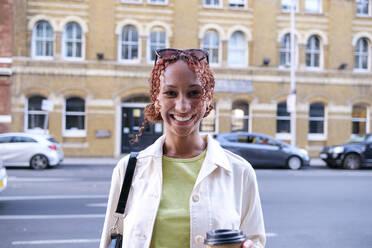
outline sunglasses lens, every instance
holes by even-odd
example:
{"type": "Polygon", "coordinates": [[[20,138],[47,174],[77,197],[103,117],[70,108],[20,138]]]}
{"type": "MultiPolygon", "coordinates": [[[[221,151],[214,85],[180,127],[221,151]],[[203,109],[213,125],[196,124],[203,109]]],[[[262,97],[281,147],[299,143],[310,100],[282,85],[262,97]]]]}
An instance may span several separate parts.
{"type": "Polygon", "coordinates": [[[205,51],[200,49],[191,49],[187,50],[188,53],[200,61],[201,60],[207,57],[208,57],[208,52],[205,51]]]}
{"type": "Polygon", "coordinates": [[[162,58],[166,59],[170,58],[174,56],[177,56],[179,53],[179,51],[175,49],[161,49],[157,50],[157,53],[160,58],[162,58]]]}

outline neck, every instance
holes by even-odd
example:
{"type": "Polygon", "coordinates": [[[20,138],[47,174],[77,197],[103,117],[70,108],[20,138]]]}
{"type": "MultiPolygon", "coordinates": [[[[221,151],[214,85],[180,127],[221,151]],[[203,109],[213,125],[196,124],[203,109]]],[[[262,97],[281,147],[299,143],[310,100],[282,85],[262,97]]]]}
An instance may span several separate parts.
{"type": "Polygon", "coordinates": [[[166,135],[164,144],[163,149],[163,155],[170,157],[177,158],[191,158],[197,156],[203,152],[206,148],[207,144],[207,136],[202,137],[199,133],[196,135],[192,135],[184,137],[175,136],[170,135],[166,135]]]}

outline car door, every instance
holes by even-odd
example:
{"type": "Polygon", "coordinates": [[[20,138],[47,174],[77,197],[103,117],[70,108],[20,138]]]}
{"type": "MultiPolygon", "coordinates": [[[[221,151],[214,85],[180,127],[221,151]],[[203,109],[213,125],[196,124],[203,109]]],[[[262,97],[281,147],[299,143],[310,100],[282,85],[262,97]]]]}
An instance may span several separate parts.
{"type": "Polygon", "coordinates": [[[12,165],[16,165],[25,166],[29,164],[31,158],[34,154],[39,153],[38,144],[35,140],[29,137],[21,136],[13,136],[11,142],[11,152],[10,156],[12,157],[12,162],[11,160],[12,165]]]}
{"type": "Polygon", "coordinates": [[[240,155],[244,158],[254,166],[258,166],[262,164],[261,159],[261,152],[259,148],[260,148],[256,141],[257,140],[256,135],[252,134],[236,134],[235,147],[236,153],[240,155]]]}
{"type": "Polygon", "coordinates": [[[9,166],[7,165],[12,162],[12,156],[10,156],[12,150],[11,139],[12,141],[12,136],[1,136],[0,139],[0,158],[2,159],[5,166],[9,166]]]}
{"type": "Polygon", "coordinates": [[[260,150],[260,161],[263,165],[268,166],[284,166],[286,162],[287,155],[280,144],[280,143],[269,137],[263,136],[258,136],[259,140],[260,150]]]}
{"type": "Polygon", "coordinates": [[[365,159],[367,163],[372,163],[372,134],[371,134],[366,138],[365,145],[366,143],[365,150],[365,159]]]}

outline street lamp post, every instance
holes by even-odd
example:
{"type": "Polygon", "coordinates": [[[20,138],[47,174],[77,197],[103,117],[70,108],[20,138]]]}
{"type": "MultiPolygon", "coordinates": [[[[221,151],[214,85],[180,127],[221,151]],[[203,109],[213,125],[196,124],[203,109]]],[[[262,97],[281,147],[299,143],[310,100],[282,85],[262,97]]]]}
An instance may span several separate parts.
{"type": "Polygon", "coordinates": [[[291,68],[290,73],[290,88],[291,88],[289,97],[289,101],[288,101],[291,105],[289,109],[291,114],[290,115],[290,121],[291,141],[291,145],[295,146],[296,144],[296,64],[296,60],[295,27],[295,14],[296,4],[297,0],[291,0],[290,23],[291,30],[290,31],[291,52],[290,61],[291,68]]]}

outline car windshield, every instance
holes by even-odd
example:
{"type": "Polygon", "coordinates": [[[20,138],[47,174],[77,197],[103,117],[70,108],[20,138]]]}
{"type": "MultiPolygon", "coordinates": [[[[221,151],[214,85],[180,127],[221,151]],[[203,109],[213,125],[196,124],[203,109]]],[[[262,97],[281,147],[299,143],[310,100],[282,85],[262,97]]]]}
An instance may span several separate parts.
{"type": "Polygon", "coordinates": [[[351,138],[346,142],[347,144],[360,143],[364,141],[366,136],[364,135],[361,136],[357,135],[359,136],[354,136],[351,138]]]}

